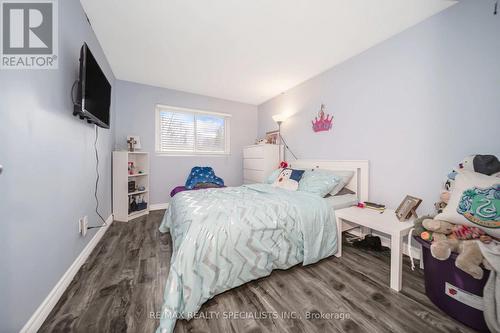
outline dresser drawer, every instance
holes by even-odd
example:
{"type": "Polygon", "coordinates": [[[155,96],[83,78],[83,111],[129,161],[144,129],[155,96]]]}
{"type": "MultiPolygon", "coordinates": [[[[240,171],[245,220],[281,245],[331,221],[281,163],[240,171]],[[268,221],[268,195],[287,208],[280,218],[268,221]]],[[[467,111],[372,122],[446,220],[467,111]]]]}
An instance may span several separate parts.
{"type": "Polygon", "coordinates": [[[265,169],[266,164],[266,160],[261,158],[246,158],[245,160],[244,158],[243,165],[244,169],[248,169],[264,171],[266,168],[265,169]]]}
{"type": "Polygon", "coordinates": [[[264,145],[260,145],[262,146],[258,146],[248,147],[243,150],[243,156],[245,159],[248,158],[263,158],[264,156],[264,149],[265,149],[264,145]]]}
{"type": "Polygon", "coordinates": [[[243,172],[243,178],[244,180],[256,183],[263,183],[266,177],[265,172],[260,170],[244,169],[243,172]]]}

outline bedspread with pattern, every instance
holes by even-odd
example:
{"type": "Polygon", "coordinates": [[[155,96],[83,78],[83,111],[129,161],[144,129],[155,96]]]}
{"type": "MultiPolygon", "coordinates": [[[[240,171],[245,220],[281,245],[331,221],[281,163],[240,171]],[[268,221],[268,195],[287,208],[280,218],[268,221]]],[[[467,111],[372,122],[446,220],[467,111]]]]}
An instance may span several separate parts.
{"type": "Polygon", "coordinates": [[[161,232],[170,232],[173,244],[170,270],[166,285],[158,333],[172,333],[177,319],[190,319],[195,315],[203,303],[217,294],[245,283],[271,274],[273,269],[287,269],[301,262],[305,265],[314,263],[335,253],[337,249],[337,234],[333,210],[323,198],[305,192],[284,190],[265,184],[244,185],[246,186],[181,192],[174,197],[160,227],[161,232]]]}

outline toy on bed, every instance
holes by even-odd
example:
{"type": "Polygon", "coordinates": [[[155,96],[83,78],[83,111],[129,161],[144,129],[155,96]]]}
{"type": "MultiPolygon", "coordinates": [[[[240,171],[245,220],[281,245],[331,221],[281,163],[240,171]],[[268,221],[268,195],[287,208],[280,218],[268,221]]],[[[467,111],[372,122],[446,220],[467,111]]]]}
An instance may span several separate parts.
{"type": "Polygon", "coordinates": [[[224,182],[222,178],[216,176],[215,173],[211,167],[193,167],[190,172],[186,181],[185,186],[178,186],[173,189],[170,194],[171,197],[180,192],[188,190],[197,190],[209,188],[216,188],[225,187],[224,182]]]}

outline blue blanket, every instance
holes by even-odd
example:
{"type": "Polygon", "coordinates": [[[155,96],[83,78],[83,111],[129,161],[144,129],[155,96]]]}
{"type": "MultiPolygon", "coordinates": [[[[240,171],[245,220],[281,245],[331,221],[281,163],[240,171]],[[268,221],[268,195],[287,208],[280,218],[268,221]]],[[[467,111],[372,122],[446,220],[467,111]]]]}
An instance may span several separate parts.
{"type": "Polygon", "coordinates": [[[215,184],[220,186],[224,186],[224,182],[222,178],[216,176],[212,168],[210,167],[193,167],[187,179],[185,186],[188,189],[193,189],[197,184],[202,183],[210,183],[215,184]]]}

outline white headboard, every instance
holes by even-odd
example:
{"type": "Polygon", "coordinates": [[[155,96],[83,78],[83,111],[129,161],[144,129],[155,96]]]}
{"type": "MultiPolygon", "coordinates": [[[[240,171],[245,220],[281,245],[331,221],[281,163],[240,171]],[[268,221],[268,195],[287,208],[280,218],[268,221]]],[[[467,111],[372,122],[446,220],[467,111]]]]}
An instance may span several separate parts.
{"type": "Polygon", "coordinates": [[[369,192],[369,160],[315,160],[299,159],[291,163],[290,167],[297,169],[312,169],[316,168],[329,170],[346,171],[353,171],[355,172],[353,177],[346,187],[357,194],[360,201],[367,201],[369,192]]]}

